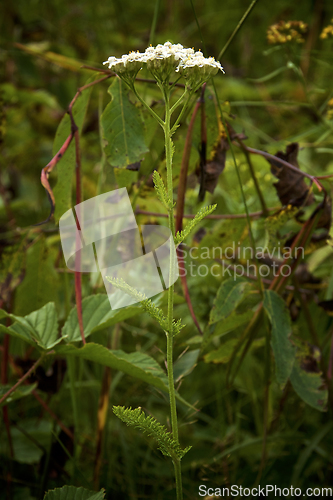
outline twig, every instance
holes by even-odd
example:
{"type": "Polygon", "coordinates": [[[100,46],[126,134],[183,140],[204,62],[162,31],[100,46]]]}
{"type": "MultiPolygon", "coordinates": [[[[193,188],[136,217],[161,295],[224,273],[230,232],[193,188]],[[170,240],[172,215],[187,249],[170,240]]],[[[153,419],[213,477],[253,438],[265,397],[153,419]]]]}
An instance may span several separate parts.
{"type": "MultiPolygon", "coordinates": [[[[205,219],[213,219],[217,220],[224,219],[242,219],[247,218],[247,214],[221,214],[217,215],[212,214],[205,216],[205,219]]],[[[138,208],[134,211],[136,215],[145,215],[150,216],[161,217],[165,218],[169,216],[163,213],[146,211],[145,211],[138,208]]],[[[249,213],[250,218],[255,218],[259,217],[263,215],[263,211],[256,211],[258,212],[249,213]]],[[[196,216],[193,214],[183,214],[183,218],[192,219],[196,216]]],[[[281,207],[271,207],[266,210],[271,211],[277,210],[281,207]]]]}
{"type": "Polygon", "coordinates": [[[51,218],[54,212],[55,206],[55,199],[52,190],[48,181],[48,178],[50,173],[56,165],[60,159],[61,159],[68,148],[73,138],[72,132],[67,138],[56,155],[52,159],[42,170],[41,175],[41,183],[45,189],[47,193],[51,206],[50,215],[43,221],[34,225],[37,226],[47,223],[51,218]]]}
{"type": "MultiPolygon", "coordinates": [[[[49,175],[58,162],[63,156],[67,150],[71,142],[74,137],[74,133],[72,129],[71,132],[61,147],[58,152],[46,166],[42,169],[41,176],[41,183],[45,189],[50,200],[51,208],[49,216],[43,221],[34,225],[37,226],[47,223],[51,218],[54,213],[55,205],[55,200],[53,192],[48,181],[49,175]]],[[[74,103],[84,90],[103,81],[107,79],[113,75],[108,75],[104,77],[89,83],[79,88],[77,92],[71,102],[69,106],[68,112],[72,110],[74,103]]]]}
{"type": "Polygon", "coordinates": [[[326,194],[326,191],[319,181],[317,180],[320,178],[324,178],[322,177],[313,176],[301,170],[290,163],[278,157],[266,152],[249,147],[244,145],[244,146],[249,153],[256,154],[264,157],[275,162],[277,162],[305,177],[309,178],[317,187],[321,192],[323,190],[326,194]]]}
{"type": "Polygon", "coordinates": [[[205,108],[204,93],[205,87],[203,86],[201,97],[201,136],[200,159],[200,187],[198,197],[198,201],[201,202],[204,200],[206,190],[205,187],[206,174],[207,156],[207,136],[206,115],[205,108]]]}
{"type": "Polygon", "coordinates": [[[65,426],[55,413],[51,410],[47,404],[39,395],[36,390],[33,390],[32,393],[36,399],[41,405],[47,413],[49,413],[51,417],[55,420],[61,429],[74,441],[74,437],[72,432],[65,426]]]}
{"type": "Polygon", "coordinates": [[[18,380],[16,384],[9,389],[0,400],[0,404],[1,404],[22,384],[32,373],[35,370],[42,360],[44,356],[42,355],[41,357],[37,359],[37,360],[25,374],[18,380]]]}
{"type": "Polygon", "coordinates": [[[260,202],[262,209],[263,215],[266,216],[268,215],[268,210],[262,193],[252,164],[251,158],[247,149],[247,148],[243,142],[240,138],[236,136],[236,141],[238,142],[242,149],[246,158],[249,167],[250,173],[256,189],[260,202]]]}
{"type": "Polygon", "coordinates": [[[177,201],[176,208],[177,206],[175,226],[176,233],[182,230],[182,220],[184,216],[185,197],[187,178],[191,146],[191,142],[195,120],[198,111],[204,99],[204,94],[205,86],[204,84],[200,98],[197,102],[194,108],[190,122],[188,127],[182,159],[178,188],[177,197],[177,201]]]}
{"type": "MultiPolygon", "coordinates": [[[[185,198],[187,176],[191,146],[191,142],[196,115],[204,99],[204,93],[206,85],[204,84],[202,88],[201,96],[195,106],[187,132],[185,144],[183,152],[182,161],[179,180],[177,198],[177,205],[175,227],[175,233],[182,231],[182,223],[184,214],[185,198]]],[[[200,334],[203,334],[193,308],[187,283],[185,268],[184,260],[181,257],[180,249],[177,248],[177,255],[179,268],[181,272],[180,274],[183,291],[191,316],[200,334]]]]}

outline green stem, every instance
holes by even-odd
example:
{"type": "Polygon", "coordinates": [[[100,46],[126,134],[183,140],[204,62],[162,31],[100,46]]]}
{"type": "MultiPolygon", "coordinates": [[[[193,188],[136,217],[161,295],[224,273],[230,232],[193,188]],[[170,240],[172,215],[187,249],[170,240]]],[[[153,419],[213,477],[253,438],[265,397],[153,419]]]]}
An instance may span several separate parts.
{"type": "Polygon", "coordinates": [[[141,103],[149,112],[158,122],[163,129],[164,129],[164,123],[162,119],[152,110],[150,106],[147,105],[147,104],[141,97],[136,90],[134,84],[130,85],[129,85],[131,89],[134,93],[138,99],[141,103]]]}
{"type": "Polygon", "coordinates": [[[78,449],[77,442],[77,438],[79,434],[79,418],[78,414],[77,395],[75,388],[76,375],[75,374],[75,359],[70,356],[67,357],[68,375],[69,373],[70,392],[71,396],[73,413],[74,427],[74,452],[73,456],[75,462],[77,458],[78,449]]]}
{"type": "Polygon", "coordinates": [[[174,466],[176,483],[176,490],[177,500],[179,500],[183,498],[182,489],[181,467],[181,463],[180,460],[174,460],[173,462],[174,466]]]}
{"type": "Polygon", "coordinates": [[[154,11],[152,24],[150,33],[149,42],[150,45],[153,45],[155,36],[156,27],[159,9],[160,7],[160,0],[156,0],[155,5],[154,11]]]}
{"type": "MultiPolygon", "coordinates": [[[[193,92],[189,92],[188,97],[185,102],[183,107],[178,117],[171,130],[171,137],[173,134],[176,130],[184,114],[187,107],[192,96],[193,92]]],[[[175,106],[173,106],[172,111],[174,107],[175,106]]]]}
{"type": "Polygon", "coordinates": [[[242,26],[250,13],[257,2],[257,0],[253,0],[249,7],[244,14],[226,43],[220,52],[217,59],[218,61],[223,56],[229,46],[231,42],[242,26]]]}
{"type": "Polygon", "coordinates": [[[170,110],[170,115],[172,115],[175,110],[181,103],[185,96],[187,92],[186,88],[185,90],[178,100],[174,103],[170,110]]]}
{"type": "MultiPolygon", "coordinates": [[[[168,380],[170,404],[171,423],[173,439],[178,442],[178,429],[176,403],[173,370],[173,302],[174,288],[173,281],[175,254],[175,247],[171,243],[170,248],[170,278],[168,292],[168,319],[167,344],[167,362],[168,380]]],[[[169,89],[164,88],[165,106],[165,122],[164,126],[165,142],[166,163],[167,171],[167,189],[170,200],[173,200],[172,156],[173,154],[173,146],[171,137],[172,133],[170,127],[170,94],[169,89]]],[[[173,460],[175,471],[176,484],[177,500],[182,500],[183,497],[182,492],[181,471],[180,460],[173,460]]],[[[173,209],[169,209],[169,227],[173,237],[175,233],[175,226],[173,209]]]]}

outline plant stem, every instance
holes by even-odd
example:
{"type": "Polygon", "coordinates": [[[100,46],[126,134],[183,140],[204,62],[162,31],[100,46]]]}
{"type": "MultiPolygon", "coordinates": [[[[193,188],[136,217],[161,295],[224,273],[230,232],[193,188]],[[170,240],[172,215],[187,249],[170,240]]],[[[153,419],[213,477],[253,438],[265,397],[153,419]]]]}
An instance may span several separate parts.
{"type": "MultiPolygon", "coordinates": [[[[175,255],[175,248],[173,244],[170,245],[170,269],[168,295],[168,319],[167,344],[167,362],[168,380],[170,404],[171,423],[173,439],[178,442],[178,430],[177,415],[175,393],[173,369],[173,303],[174,287],[173,282],[175,255]]],[[[165,121],[164,128],[167,175],[167,189],[170,200],[174,200],[173,199],[172,157],[173,153],[172,133],[170,127],[170,120],[171,116],[170,109],[170,94],[169,89],[164,88],[165,106],[165,121]]],[[[176,488],[177,500],[182,500],[183,496],[182,492],[181,469],[180,460],[173,460],[175,470],[176,488]]],[[[173,208],[169,210],[169,227],[173,238],[175,232],[175,225],[173,208]]]]}
{"type": "Polygon", "coordinates": [[[238,23],[235,29],[222,49],[219,54],[217,60],[221,60],[220,59],[224,54],[229,46],[231,42],[240,29],[250,13],[257,2],[257,0],[253,0],[249,7],[244,14],[241,19],[238,23]]]}
{"type": "MultiPolygon", "coordinates": [[[[192,92],[189,92],[189,94],[178,117],[171,130],[172,134],[175,132],[186,110],[188,106],[190,100],[193,94],[192,92]]],[[[183,99],[183,96],[182,97],[183,99]]]]}
{"type": "Polygon", "coordinates": [[[15,385],[10,388],[3,396],[0,400],[0,404],[2,404],[8,397],[9,396],[29,377],[41,362],[45,355],[42,355],[41,357],[36,360],[36,361],[26,373],[17,381],[15,385]]]}
{"type": "Polygon", "coordinates": [[[181,468],[181,463],[179,459],[173,461],[175,473],[176,485],[176,490],[177,500],[182,499],[183,499],[182,487],[181,468]]]}
{"type": "Polygon", "coordinates": [[[266,218],[268,215],[268,210],[262,193],[260,188],[259,183],[255,174],[255,172],[249,153],[246,148],[244,144],[240,138],[235,139],[237,140],[243,150],[245,156],[247,161],[251,176],[255,186],[262,209],[263,214],[266,218]]]}
{"type": "Polygon", "coordinates": [[[79,415],[78,411],[77,398],[78,394],[75,390],[75,382],[76,378],[75,369],[75,359],[68,355],[67,360],[68,370],[70,387],[70,391],[73,413],[74,428],[74,432],[73,441],[74,451],[73,455],[75,461],[77,458],[77,454],[78,448],[77,443],[78,439],[77,438],[79,434],[79,415]]]}
{"type": "Polygon", "coordinates": [[[132,85],[129,85],[132,91],[133,91],[135,95],[141,103],[147,110],[157,121],[164,130],[164,123],[162,119],[151,109],[151,107],[147,105],[147,104],[141,97],[136,90],[136,89],[133,83],[132,85]]]}

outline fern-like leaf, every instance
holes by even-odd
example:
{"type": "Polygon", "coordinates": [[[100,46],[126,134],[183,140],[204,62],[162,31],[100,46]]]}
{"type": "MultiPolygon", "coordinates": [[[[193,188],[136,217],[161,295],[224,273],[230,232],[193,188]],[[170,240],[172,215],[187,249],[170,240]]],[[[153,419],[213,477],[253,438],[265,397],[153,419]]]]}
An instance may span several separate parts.
{"type": "MultiPolygon", "coordinates": [[[[169,323],[167,317],[163,313],[161,309],[159,308],[149,299],[142,293],[138,291],[134,288],[129,285],[122,279],[115,278],[111,277],[105,277],[109,282],[117,288],[123,291],[132,297],[138,302],[140,302],[144,310],[154,319],[158,322],[164,331],[169,332],[169,323]]],[[[175,321],[174,319],[172,322],[172,335],[177,335],[184,326],[181,324],[181,320],[175,321]]]]}
{"type": "Polygon", "coordinates": [[[129,426],[140,429],[146,435],[153,438],[158,444],[159,450],[166,456],[170,457],[174,460],[180,460],[188,452],[191,447],[189,447],[182,449],[177,441],[174,440],[171,433],[167,431],[166,427],[161,424],[152,416],[146,416],[140,407],[135,409],[122,407],[123,406],[113,406],[113,410],[114,414],[129,426]]]}
{"type": "Polygon", "coordinates": [[[166,208],[168,211],[172,210],[174,205],[167,192],[166,188],[162,179],[159,173],[155,170],[153,174],[153,180],[158,199],[159,199],[166,208]]]}
{"type": "Polygon", "coordinates": [[[191,232],[200,221],[205,217],[210,214],[216,209],[217,205],[215,204],[216,205],[212,205],[205,207],[201,208],[192,221],[188,223],[183,231],[177,233],[175,237],[175,245],[177,246],[185,240],[185,239],[191,232]]]}

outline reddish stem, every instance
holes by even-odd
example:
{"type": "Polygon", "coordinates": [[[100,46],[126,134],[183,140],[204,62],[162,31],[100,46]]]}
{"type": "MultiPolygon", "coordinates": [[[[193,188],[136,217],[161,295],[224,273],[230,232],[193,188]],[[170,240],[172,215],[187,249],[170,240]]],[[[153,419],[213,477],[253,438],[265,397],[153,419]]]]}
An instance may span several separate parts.
{"type": "Polygon", "coordinates": [[[178,186],[177,199],[177,208],[175,225],[175,229],[176,233],[182,230],[182,220],[184,216],[185,195],[186,189],[187,177],[189,162],[191,147],[191,142],[194,124],[197,113],[202,103],[203,99],[203,93],[201,97],[197,102],[193,111],[190,123],[188,127],[185,143],[183,154],[178,186]]]}
{"type": "Polygon", "coordinates": [[[25,374],[18,380],[16,384],[9,389],[3,396],[0,400],[0,404],[2,404],[8,397],[11,394],[30,376],[40,363],[42,361],[43,357],[41,357],[37,359],[37,360],[25,374]]]}
{"type": "MultiPolygon", "coordinates": [[[[51,210],[49,215],[47,219],[35,225],[38,226],[47,223],[53,215],[55,207],[55,199],[52,190],[48,181],[48,178],[50,173],[58,162],[63,156],[67,150],[74,136],[75,131],[72,127],[71,134],[67,138],[56,155],[52,159],[42,170],[41,175],[41,183],[46,190],[50,201],[51,206],[51,210]]],[[[84,90],[105,80],[113,76],[110,74],[81,87],[80,87],[72,100],[67,111],[71,114],[74,103],[84,90]]],[[[73,125],[73,120],[71,116],[72,125],[73,125]]]]}
{"type": "Polygon", "coordinates": [[[39,402],[46,412],[48,412],[52,418],[56,421],[60,428],[74,441],[74,437],[72,432],[67,428],[57,416],[49,407],[45,401],[40,397],[36,390],[33,390],[32,393],[38,402],[39,402]]]}
{"type": "MultiPolygon", "coordinates": [[[[175,227],[175,233],[182,231],[182,223],[184,215],[185,197],[188,170],[191,147],[192,134],[196,116],[198,111],[204,100],[204,93],[206,85],[205,83],[202,89],[201,96],[196,105],[193,111],[190,123],[187,132],[183,154],[180,174],[178,186],[177,201],[177,207],[175,227]]],[[[193,308],[187,283],[185,265],[184,261],[182,258],[180,249],[177,248],[177,256],[182,286],[185,298],[192,318],[200,334],[203,334],[193,308]]]]}

